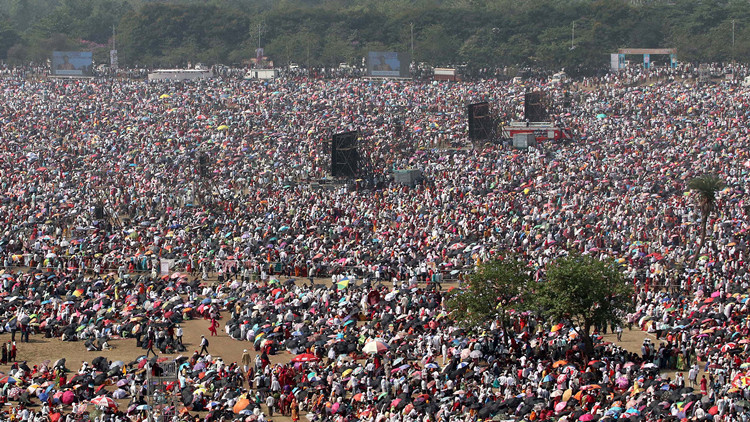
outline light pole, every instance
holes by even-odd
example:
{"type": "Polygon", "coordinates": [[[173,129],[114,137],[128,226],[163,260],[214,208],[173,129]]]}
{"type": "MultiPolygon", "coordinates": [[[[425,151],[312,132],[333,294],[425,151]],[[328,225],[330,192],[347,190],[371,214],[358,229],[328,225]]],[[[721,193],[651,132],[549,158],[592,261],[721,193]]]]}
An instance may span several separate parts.
{"type": "Polygon", "coordinates": [[[410,26],[411,54],[411,58],[413,62],[414,60],[414,23],[412,22],[410,22],[410,26]]]}
{"type": "Polygon", "coordinates": [[[262,23],[258,23],[258,48],[261,48],[261,33],[263,28],[263,24],[262,23]]]}
{"type": "Polygon", "coordinates": [[[571,43],[571,45],[570,50],[576,49],[575,48],[574,42],[575,38],[575,21],[573,21],[572,24],[571,43]]]}
{"type": "Polygon", "coordinates": [[[735,19],[732,19],[732,58],[734,62],[735,50],[735,19]]]}

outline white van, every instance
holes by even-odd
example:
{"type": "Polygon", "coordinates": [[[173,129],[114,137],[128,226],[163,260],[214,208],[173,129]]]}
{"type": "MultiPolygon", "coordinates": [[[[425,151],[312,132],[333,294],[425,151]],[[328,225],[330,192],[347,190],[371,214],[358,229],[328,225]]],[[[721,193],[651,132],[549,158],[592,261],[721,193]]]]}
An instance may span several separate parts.
{"type": "Polygon", "coordinates": [[[560,72],[555,74],[554,74],[551,80],[552,83],[559,84],[567,82],[568,78],[567,74],[564,72],[560,72]]]}

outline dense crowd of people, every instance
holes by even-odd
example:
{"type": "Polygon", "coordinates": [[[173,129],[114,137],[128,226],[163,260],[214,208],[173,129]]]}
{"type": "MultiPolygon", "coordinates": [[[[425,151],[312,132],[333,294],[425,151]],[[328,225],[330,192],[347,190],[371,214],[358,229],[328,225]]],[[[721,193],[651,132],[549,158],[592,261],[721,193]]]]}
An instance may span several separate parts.
{"type": "Polygon", "coordinates": [[[98,357],[74,373],[63,362],[13,363],[0,393],[15,420],[140,420],[149,416],[154,393],[145,379],[169,372],[164,355],[182,354],[163,392],[170,419],[267,420],[278,414],[313,420],[386,422],[508,420],[748,420],[750,367],[747,253],[748,89],[731,83],[697,84],[689,67],[649,72],[635,69],[561,86],[543,80],[446,82],[291,76],[265,81],[247,81],[237,75],[188,83],[151,83],[127,79],[34,80],[12,77],[0,80],[0,263],[2,267],[0,321],[15,343],[39,335],[79,342],[92,353],[109,348],[112,338],[134,338],[145,356],[129,363],[98,357]],[[600,327],[593,357],[586,355],[570,321],[543,321],[530,314],[511,314],[512,326],[458,327],[447,314],[442,291],[435,281],[462,276],[480,264],[511,251],[526,260],[537,278],[543,278],[546,264],[572,251],[615,259],[636,289],[634,310],[622,324],[651,333],[637,354],[600,339],[609,329],[621,334],[624,327],[600,327]],[[551,108],[551,119],[576,135],[570,143],[543,142],[538,148],[515,150],[506,142],[473,145],[467,137],[465,105],[487,100],[503,121],[519,119],[525,91],[538,90],[571,103],[551,108]],[[211,319],[212,335],[218,329],[249,346],[239,363],[209,355],[209,337],[193,355],[182,344],[182,323],[193,318],[211,319]],[[359,130],[363,180],[344,183],[329,178],[331,134],[359,130]],[[712,172],[726,182],[708,226],[708,242],[698,242],[701,211],[686,185],[693,177],[712,172]],[[413,187],[394,182],[393,169],[421,169],[426,180],[413,187]],[[289,364],[272,357],[286,352],[295,355],[289,364]],[[128,400],[127,411],[114,400],[128,400]]]}

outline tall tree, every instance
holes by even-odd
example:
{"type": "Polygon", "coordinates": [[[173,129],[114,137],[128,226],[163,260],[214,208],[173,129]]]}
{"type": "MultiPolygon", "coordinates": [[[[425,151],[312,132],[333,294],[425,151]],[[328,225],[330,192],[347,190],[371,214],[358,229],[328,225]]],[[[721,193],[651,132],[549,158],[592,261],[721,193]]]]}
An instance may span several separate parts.
{"type": "Polygon", "coordinates": [[[689,181],[688,188],[696,192],[696,197],[701,214],[701,221],[700,244],[693,257],[692,266],[694,267],[698,258],[700,250],[705,243],[707,228],[707,223],[711,214],[716,208],[716,193],[725,188],[725,182],[714,174],[705,174],[694,178],[689,181]]]}
{"type": "Polygon", "coordinates": [[[545,279],[539,282],[532,297],[539,312],[549,320],[555,323],[569,320],[585,345],[584,354],[590,356],[593,351],[593,342],[591,336],[592,328],[622,323],[622,315],[630,307],[633,291],[613,260],[601,261],[588,255],[572,254],[557,259],[547,269],[545,279]]]}
{"type": "Polygon", "coordinates": [[[517,309],[523,306],[523,296],[527,286],[531,281],[529,270],[523,261],[512,255],[503,258],[485,263],[479,266],[478,270],[469,277],[468,285],[451,294],[447,304],[452,319],[469,328],[479,327],[489,323],[498,317],[505,328],[507,317],[507,311],[513,307],[517,309]]]}

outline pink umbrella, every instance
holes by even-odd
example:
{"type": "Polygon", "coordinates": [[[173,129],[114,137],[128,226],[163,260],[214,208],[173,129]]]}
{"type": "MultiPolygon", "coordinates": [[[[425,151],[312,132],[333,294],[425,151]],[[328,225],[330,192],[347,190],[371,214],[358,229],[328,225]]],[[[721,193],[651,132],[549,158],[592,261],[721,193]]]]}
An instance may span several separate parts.
{"type": "Polygon", "coordinates": [[[565,401],[564,401],[556,404],[554,409],[556,413],[560,413],[567,406],[567,402],[565,401]]]}
{"type": "Polygon", "coordinates": [[[719,291],[714,291],[711,295],[712,298],[720,297],[721,296],[721,292],[719,291]]]}
{"type": "Polygon", "coordinates": [[[579,417],[579,421],[588,422],[593,420],[595,416],[589,413],[585,413],[587,414],[584,414],[579,417]]]}
{"type": "Polygon", "coordinates": [[[73,403],[75,398],[74,392],[69,390],[64,392],[61,398],[61,402],[66,405],[69,405],[73,403]]]}
{"type": "Polygon", "coordinates": [[[22,392],[21,388],[17,387],[13,387],[8,393],[8,397],[12,399],[15,399],[19,397],[22,392]]]}
{"type": "Polygon", "coordinates": [[[621,388],[625,388],[629,385],[629,381],[628,378],[623,376],[616,379],[616,384],[621,388]]]}

